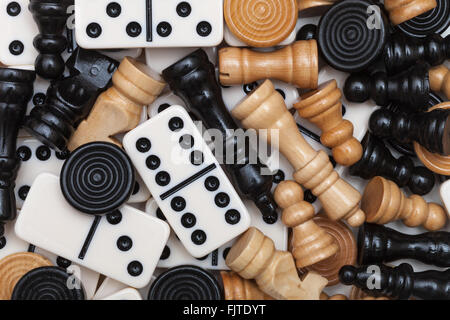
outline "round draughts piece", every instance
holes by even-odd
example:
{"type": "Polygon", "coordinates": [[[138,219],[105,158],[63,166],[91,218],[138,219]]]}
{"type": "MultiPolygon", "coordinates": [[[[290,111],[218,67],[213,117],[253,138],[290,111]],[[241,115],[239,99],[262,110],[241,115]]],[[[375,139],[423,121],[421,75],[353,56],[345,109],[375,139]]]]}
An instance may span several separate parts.
{"type": "Polygon", "coordinates": [[[223,300],[222,291],[216,279],[208,272],[196,266],[185,265],[170,269],[162,274],[155,280],[151,286],[148,297],[148,300],[223,300]]]}
{"type": "Polygon", "coordinates": [[[367,11],[368,6],[374,5],[373,1],[365,0],[347,0],[338,2],[329,9],[322,17],[319,23],[318,36],[318,42],[321,53],[330,66],[338,70],[348,72],[358,72],[364,70],[374,62],[381,53],[385,45],[387,37],[387,21],[380,9],[381,18],[372,21],[367,11]],[[373,23],[372,29],[368,27],[369,23],[373,23]]]}
{"type": "Polygon", "coordinates": [[[103,142],[92,142],[84,145],[74,150],[64,164],[60,176],[60,181],[62,192],[67,201],[75,208],[85,213],[92,214],[105,214],[114,211],[124,204],[129,198],[133,192],[135,181],[133,165],[127,154],[120,148],[114,144],[103,142]]]}
{"type": "Polygon", "coordinates": [[[69,274],[61,268],[52,266],[50,267],[42,267],[34,269],[25,274],[17,283],[12,294],[12,300],[85,300],[84,291],[79,281],[73,282],[70,278],[74,276],[69,274]]]}
{"type": "Polygon", "coordinates": [[[224,5],[224,17],[227,25],[231,32],[239,39],[249,45],[255,47],[269,47],[277,45],[289,36],[293,31],[297,22],[298,12],[297,0],[225,0],[224,5]]]}
{"type": "Polygon", "coordinates": [[[16,284],[27,272],[36,268],[46,266],[51,266],[52,264],[50,261],[40,255],[34,253],[26,252],[22,252],[9,255],[0,260],[0,300],[7,300],[11,299],[11,295],[16,284]]]}

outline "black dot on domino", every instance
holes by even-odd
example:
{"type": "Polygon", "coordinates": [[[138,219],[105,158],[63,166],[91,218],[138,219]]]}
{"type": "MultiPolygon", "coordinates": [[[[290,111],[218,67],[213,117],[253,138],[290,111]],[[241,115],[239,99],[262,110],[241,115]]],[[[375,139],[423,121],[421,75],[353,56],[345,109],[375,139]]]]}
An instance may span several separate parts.
{"type": "Polygon", "coordinates": [[[177,196],[173,198],[171,202],[171,207],[174,211],[179,212],[183,211],[184,210],[186,206],[186,202],[185,199],[179,196],[177,196]]]}
{"type": "Polygon", "coordinates": [[[132,247],[132,240],[130,237],[126,236],[122,236],[118,238],[117,243],[117,247],[122,251],[127,251],[131,249],[132,247]]]}
{"type": "Polygon", "coordinates": [[[21,7],[19,3],[15,2],[12,2],[7,5],[7,13],[8,15],[13,17],[18,16],[21,12],[21,7]]]}
{"type": "Polygon", "coordinates": [[[170,104],[166,103],[162,104],[159,106],[157,111],[159,112],[157,113],[160,113],[164,111],[165,110],[170,107],[170,104]]]}
{"type": "Polygon", "coordinates": [[[141,138],[137,140],[136,144],[136,148],[139,152],[144,153],[148,152],[151,148],[151,143],[149,139],[145,138],[141,138]]]}
{"type": "Polygon", "coordinates": [[[165,260],[169,258],[171,253],[171,252],[170,248],[166,245],[160,257],[161,260],[165,260]]]}
{"type": "Polygon", "coordinates": [[[56,260],[56,264],[60,267],[66,269],[73,263],[69,260],[65,258],[58,256],[56,260]]]}
{"type": "Polygon", "coordinates": [[[138,276],[143,272],[143,268],[142,264],[138,261],[133,261],[128,264],[127,270],[130,275],[134,277],[138,276]]]}
{"type": "Polygon", "coordinates": [[[254,89],[258,87],[258,83],[256,82],[251,82],[253,83],[245,84],[244,84],[242,88],[244,93],[247,95],[251,93],[254,89]]]}
{"type": "Polygon", "coordinates": [[[225,219],[228,224],[233,225],[239,223],[241,217],[239,211],[238,211],[234,209],[230,209],[232,210],[228,210],[225,214],[225,219]]]}
{"type": "Polygon", "coordinates": [[[32,153],[29,147],[25,146],[22,146],[17,149],[17,157],[22,161],[28,161],[31,157],[32,153]]]}
{"type": "Polygon", "coordinates": [[[158,218],[165,221],[167,220],[161,209],[158,207],[156,211],[156,214],[157,218],[158,218]]]}
{"type": "Polygon", "coordinates": [[[157,173],[155,179],[156,183],[160,186],[167,186],[170,182],[171,178],[169,173],[165,171],[161,171],[157,173]]]}
{"type": "Polygon", "coordinates": [[[30,186],[26,185],[22,186],[21,186],[18,191],[18,195],[21,200],[25,201],[26,198],[30,189],[30,186]]]}
{"type": "Polygon", "coordinates": [[[202,230],[196,230],[192,233],[191,238],[192,242],[197,245],[201,245],[206,242],[207,237],[205,232],[202,230]]]}
{"type": "Polygon", "coordinates": [[[6,245],[7,241],[5,237],[3,236],[4,237],[0,237],[0,249],[3,249],[6,245]]]}
{"type": "Polygon", "coordinates": [[[204,156],[202,152],[198,150],[194,150],[190,155],[190,160],[193,165],[198,166],[202,164],[203,164],[204,160],[204,156]]]}
{"type": "Polygon", "coordinates": [[[106,215],[107,221],[112,225],[116,225],[120,223],[122,219],[122,215],[120,211],[118,210],[116,210],[106,215]]]}
{"type": "Polygon", "coordinates": [[[151,170],[157,170],[155,169],[159,168],[161,162],[159,158],[160,157],[158,157],[154,155],[150,155],[146,160],[146,166],[151,170]]]}
{"type": "Polygon", "coordinates": [[[204,37],[208,36],[212,32],[212,28],[211,24],[205,21],[201,21],[197,26],[197,32],[200,36],[204,37]]]}
{"type": "Polygon", "coordinates": [[[120,16],[122,10],[120,4],[117,3],[117,2],[113,2],[108,4],[106,11],[108,15],[109,16],[113,18],[120,16]]]}
{"type": "Polygon", "coordinates": [[[181,224],[186,228],[190,228],[193,227],[196,223],[196,217],[191,213],[186,213],[182,216],[181,220],[181,224]]]}
{"type": "Polygon", "coordinates": [[[226,193],[222,192],[220,193],[218,193],[215,197],[215,203],[218,207],[223,208],[224,208],[228,206],[230,202],[230,198],[226,193]]]}
{"type": "Polygon", "coordinates": [[[275,184],[279,184],[281,182],[285,180],[285,174],[280,168],[273,176],[273,181],[275,184]]]}
{"type": "Polygon", "coordinates": [[[218,178],[214,176],[209,176],[205,181],[205,188],[209,191],[215,191],[219,188],[220,184],[220,182],[218,178]]]}
{"type": "Polygon", "coordinates": [[[191,6],[188,2],[184,2],[184,1],[178,4],[176,9],[177,13],[180,17],[188,17],[190,14],[192,10],[191,6]]]}
{"type": "Polygon", "coordinates": [[[36,106],[43,105],[45,101],[46,95],[44,93],[40,92],[38,93],[36,93],[33,97],[33,104],[36,106]]]}
{"type": "Polygon", "coordinates": [[[101,26],[97,23],[91,23],[87,26],[86,30],[86,34],[91,38],[97,38],[102,34],[102,30],[101,26]]]}
{"type": "Polygon", "coordinates": [[[48,160],[50,158],[51,154],[51,149],[46,146],[39,146],[36,150],[36,156],[39,160],[44,161],[48,160]]]}
{"type": "Polygon", "coordinates": [[[157,32],[159,36],[163,37],[167,37],[171,34],[172,30],[172,26],[168,22],[164,21],[157,25],[157,32]]]}
{"type": "Polygon", "coordinates": [[[193,139],[192,135],[186,134],[182,136],[181,136],[179,140],[180,147],[187,150],[192,148],[193,147],[195,142],[194,141],[194,137],[193,139]]]}
{"type": "Polygon", "coordinates": [[[57,158],[57,159],[61,160],[65,160],[70,156],[70,152],[66,149],[67,150],[55,152],[55,154],[57,158]]]}
{"type": "Polygon", "coordinates": [[[137,22],[131,22],[127,25],[126,30],[127,34],[131,37],[137,37],[141,34],[142,30],[142,29],[141,25],[137,22]]]}
{"type": "Polygon", "coordinates": [[[9,50],[11,54],[17,56],[23,53],[24,49],[24,45],[21,41],[17,40],[15,40],[11,42],[9,46],[9,50]]]}
{"type": "Polygon", "coordinates": [[[169,124],[169,129],[174,132],[181,130],[184,126],[184,123],[182,119],[178,117],[174,117],[170,119],[169,124]]]}

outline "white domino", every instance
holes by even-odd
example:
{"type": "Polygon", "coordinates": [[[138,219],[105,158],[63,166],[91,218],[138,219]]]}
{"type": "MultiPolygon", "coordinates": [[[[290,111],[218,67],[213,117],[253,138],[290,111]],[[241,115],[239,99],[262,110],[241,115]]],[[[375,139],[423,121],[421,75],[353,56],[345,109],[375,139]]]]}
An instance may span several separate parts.
{"type": "Polygon", "coordinates": [[[132,288],[125,288],[113,294],[102,299],[100,300],[142,300],[142,298],[140,294],[136,289],[132,288]]]}

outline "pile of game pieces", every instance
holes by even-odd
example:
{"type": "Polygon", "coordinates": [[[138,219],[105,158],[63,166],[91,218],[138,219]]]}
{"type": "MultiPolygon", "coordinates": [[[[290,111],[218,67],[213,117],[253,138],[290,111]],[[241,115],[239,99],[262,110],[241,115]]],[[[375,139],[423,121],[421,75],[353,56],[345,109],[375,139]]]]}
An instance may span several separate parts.
{"type": "Polygon", "coordinates": [[[450,228],[448,223],[450,204],[450,55],[450,3],[446,0],[185,0],[0,0],[0,156],[0,300],[325,300],[450,299],[450,228]]]}

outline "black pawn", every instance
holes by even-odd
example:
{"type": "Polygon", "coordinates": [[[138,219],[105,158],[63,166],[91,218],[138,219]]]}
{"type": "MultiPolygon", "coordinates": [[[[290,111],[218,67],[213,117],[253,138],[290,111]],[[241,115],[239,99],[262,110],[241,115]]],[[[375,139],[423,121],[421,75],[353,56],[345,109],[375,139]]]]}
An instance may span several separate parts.
{"type": "Polygon", "coordinates": [[[25,124],[25,128],[35,137],[47,145],[59,151],[66,151],[66,145],[74,130],[74,126],[88,115],[90,110],[99,94],[107,87],[111,80],[113,74],[118,66],[118,62],[93,50],[85,50],[78,47],[66,63],[69,73],[60,79],[53,81],[46,94],[46,101],[43,105],[33,108],[29,116],[26,117],[25,124]]]}
{"type": "Polygon", "coordinates": [[[424,167],[414,167],[413,161],[406,156],[402,156],[398,159],[394,158],[382,141],[369,133],[368,132],[362,140],[363,152],[362,158],[348,169],[351,175],[358,176],[367,180],[377,176],[381,176],[393,181],[400,187],[407,186],[414,194],[423,195],[428,193],[433,189],[435,181],[434,174],[424,167]]]}
{"type": "Polygon", "coordinates": [[[33,94],[33,85],[35,78],[35,73],[32,71],[4,68],[0,68],[0,157],[0,236],[2,236],[4,231],[3,223],[16,219],[16,204],[14,191],[16,174],[19,167],[20,161],[16,154],[16,141],[18,136],[18,132],[26,113],[27,105],[33,94]]]}

